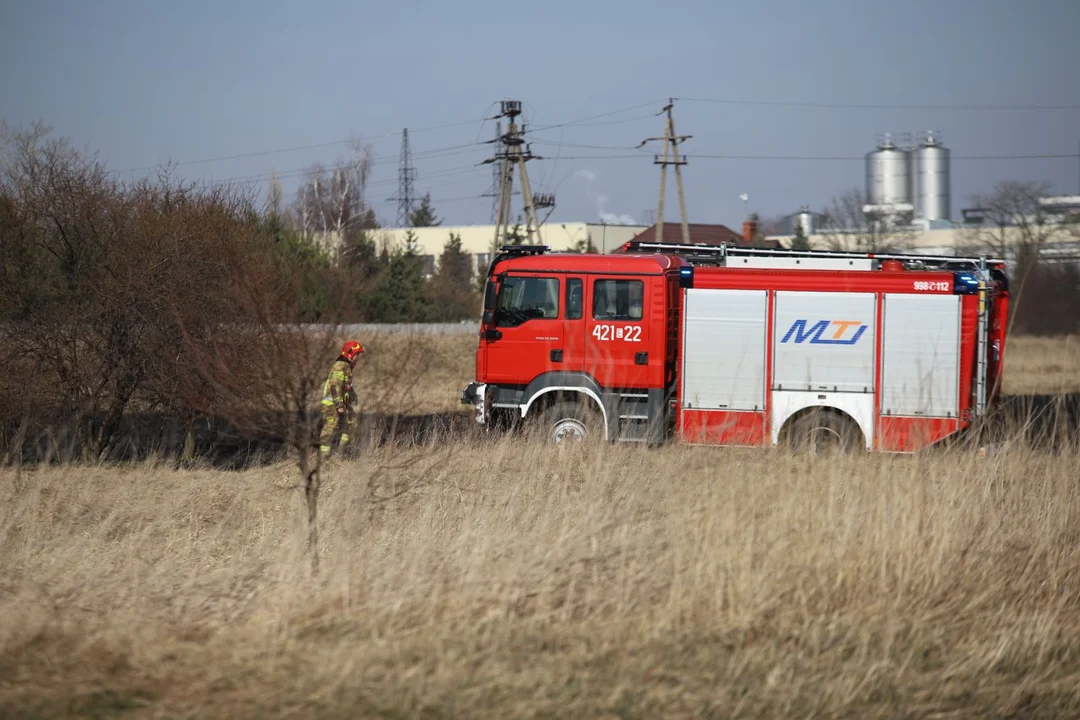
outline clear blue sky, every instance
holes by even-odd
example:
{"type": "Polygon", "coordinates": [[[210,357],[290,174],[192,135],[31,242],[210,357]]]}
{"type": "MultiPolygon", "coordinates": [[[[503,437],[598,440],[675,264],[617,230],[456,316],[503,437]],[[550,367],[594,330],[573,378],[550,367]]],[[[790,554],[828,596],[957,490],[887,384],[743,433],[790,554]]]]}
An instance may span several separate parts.
{"type": "MultiPolygon", "coordinates": [[[[378,159],[368,197],[384,222],[393,223],[395,180],[401,128],[409,126],[421,193],[429,189],[446,223],[486,223],[492,201],[477,198],[490,184],[490,166],[477,167],[490,146],[430,152],[490,138],[492,102],[509,97],[522,100],[535,127],[571,121],[644,103],[653,105],[534,134],[534,151],[547,159],[528,164],[535,190],[558,191],[554,221],[597,220],[601,212],[640,219],[656,206],[659,174],[650,157],[614,159],[646,136],[662,134],[661,120],[650,116],[668,96],[675,96],[677,130],[694,136],[685,144],[687,205],[691,221],[739,224],[745,213],[739,193],[750,193],[749,209],[768,215],[795,211],[802,202],[820,210],[836,192],[863,185],[862,161],[694,159],[699,154],[862,158],[880,133],[937,129],[955,156],[1080,154],[1080,110],[847,109],[694,102],[688,98],[802,103],[921,106],[1002,105],[1080,105],[1080,0],[911,0],[901,3],[859,1],[587,0],[519,3],[464,0],[449,2],[223,0],[219,2],[0,0],[0,117],[20,126],[41,118],[78,146],[96,150],[113,170],[178,161],[185,176],[217,181],[279,171],[291,196],[300,168],[344,154],[344,144],[204,163],[193,161],[371,136],[378,159]]],[[[953,162],[953,218],[972,193],[988,189],[998,179],[1047,180],[1059,192],[1080,193],[1080,160],[960,160],[953,162]]],[[[665,217],[678,219],[673,195],[665,217]]]]}

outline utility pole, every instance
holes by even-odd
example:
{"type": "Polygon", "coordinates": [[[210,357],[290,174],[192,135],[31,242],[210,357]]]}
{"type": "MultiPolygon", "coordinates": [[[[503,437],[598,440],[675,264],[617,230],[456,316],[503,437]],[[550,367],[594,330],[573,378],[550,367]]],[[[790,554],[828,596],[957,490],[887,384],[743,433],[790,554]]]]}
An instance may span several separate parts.
{"type": "Polygon", "coordinates": [[[415,200],[415,181],[417,177],[417,170],[412,165],[412,159],[407,128],[403,129],[399,165],[399,187],[396,193],[387,200],[397,200],[398,204],[397,227],[407,227],[415,200]]]}
{"type": "Polygon", "coordinates": [[[658,154],[654,156],[654,164],[661,165],[661,173],[655,242],[664,242],[663,230],[666,189],[667,166],[673,166],[677,185],[683,242],[689,244],[690,240],[686,214],[684,190],[680,166],[688,164],[685,156],[680,157],[678,145],[693,136],[676,134],[673,116],[673,99],[657,114],[666,115],[665,132],[663,137],[646,138],[638,147],[642,147],[650,141],[663,141],[664,145],[662,157],[658,154]]]}
{"type": "MultiPolygon", "coordinates": [[[[530,160],[543,158],[533,155],[524,138],[525,130],[517,125],[516,119],[521,113],[521,102],[516,100],[503,100],[500,104],[500,112],[495,118],[508,118],[509,123],[507,132],[499,137],[500,146],[492,159],[485,160],[483,164],[496,163],[499,170],[499,194],[497,204],[495,235],[493,241],[493,253],[497,253],[499,248],[507,239],[511,225],[511,198],[513,194],[514,170],[518,170],[526,222],[526,243],[540,245],[541,239],[535,204],[527,171],[526,163],[530,160]]],[[[554,195],[548,195],[543,198],[546,207],[554,206],[554,195]]]]}

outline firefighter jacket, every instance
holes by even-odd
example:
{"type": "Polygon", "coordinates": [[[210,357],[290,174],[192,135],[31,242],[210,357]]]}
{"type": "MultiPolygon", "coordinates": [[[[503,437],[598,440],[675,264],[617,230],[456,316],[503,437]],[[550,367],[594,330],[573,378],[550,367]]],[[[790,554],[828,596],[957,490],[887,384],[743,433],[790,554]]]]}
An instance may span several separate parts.
{"type": "Polygon", "coordinates": [[[332,366],[324,385],[321,403],[324,411],[342,409],[350,410],[356,399],[352,386],[353,367],[343,359],[338,359],[332,366]]]}

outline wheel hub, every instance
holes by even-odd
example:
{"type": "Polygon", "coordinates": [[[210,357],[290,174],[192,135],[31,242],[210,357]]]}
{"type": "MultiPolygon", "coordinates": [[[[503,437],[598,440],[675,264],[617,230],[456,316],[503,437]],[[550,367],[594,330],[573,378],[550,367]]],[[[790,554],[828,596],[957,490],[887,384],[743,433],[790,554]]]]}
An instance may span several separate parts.
{"type": "Polygon", "coordinates": [[[584,440],[587,436],[587,429],[584,423],[579,420],[567,418],[558,421],[554,426],[552,433],[553,440],[557,444],[565,440],[569,442],[579,442],[584,440]]]}

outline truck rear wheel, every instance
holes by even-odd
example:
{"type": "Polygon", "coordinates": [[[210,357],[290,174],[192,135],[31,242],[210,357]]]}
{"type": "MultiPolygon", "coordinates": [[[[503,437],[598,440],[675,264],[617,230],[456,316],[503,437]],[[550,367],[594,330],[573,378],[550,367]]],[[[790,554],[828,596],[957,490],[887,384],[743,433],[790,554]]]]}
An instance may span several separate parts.
{"type": "Polygon", "coordinates": [[[849,454],[860,448],[861,433],[853,421],[842,413],[826,410],[803,413],[792,421],[787,432],[787,445],[792,452],[813,455],[826,455],[849,454]]]}
{"type": "Polygon", "coordinates": [[[557,402],[542,413],[538,419],[538,429],[544,442],[553,444],[594,442],[604,437],[603,421],[600,414],[586,402],[564,401],[557,402]]]}

